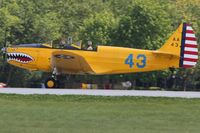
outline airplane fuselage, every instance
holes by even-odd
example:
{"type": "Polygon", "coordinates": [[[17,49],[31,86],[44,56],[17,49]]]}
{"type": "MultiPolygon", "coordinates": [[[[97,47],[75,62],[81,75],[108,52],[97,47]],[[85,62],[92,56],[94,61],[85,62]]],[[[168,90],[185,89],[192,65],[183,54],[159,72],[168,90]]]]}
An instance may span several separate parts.
{"type": "Polygon", "coordinates": [[[149,71],[160,70],[165,69],[171,67],[179,67],[179,63],[177,63],[179,59],[173,56],[168,56],[160,54],[156,54],[156,51],[135,49],[129,48],[116,47],[106,46],[98,46],[98,49],[96,51],[76,50],[59,49],[47,48],[38,48],[16,47],[11,47],[7,49],[8,58],[8,62],[11,64],[25,69],[42,71],[51,72],[54,67],[56,67],[59,73],[65,73],[82,74],[86,73],[95,74],[117,74],[121,73],[144,72],[149,71]],[[28,58],[30,59],[25,59],[28,58]]]}

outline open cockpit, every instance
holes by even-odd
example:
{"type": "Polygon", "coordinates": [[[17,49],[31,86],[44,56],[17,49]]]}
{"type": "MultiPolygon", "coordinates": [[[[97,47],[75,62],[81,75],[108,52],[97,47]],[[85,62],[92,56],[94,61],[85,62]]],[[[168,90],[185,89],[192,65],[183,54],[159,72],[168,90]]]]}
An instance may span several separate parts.
{"type": "Polygon", "coordinates": [[[97,47],[96,47],[92,49],[88,50],[86,46],[85,48],[81,43],[77,42],[79,43],[73,43],[69,45],[68,44],[62,45],[58,45],[57,47],[53,47],[51,44],[43,43],[38,43],[24,44],[15,45],[14,47],[18,47],[33,48],[47,48],[60,49],[73,50],[77,50],[92,51],[97,51],[97,47]]]}

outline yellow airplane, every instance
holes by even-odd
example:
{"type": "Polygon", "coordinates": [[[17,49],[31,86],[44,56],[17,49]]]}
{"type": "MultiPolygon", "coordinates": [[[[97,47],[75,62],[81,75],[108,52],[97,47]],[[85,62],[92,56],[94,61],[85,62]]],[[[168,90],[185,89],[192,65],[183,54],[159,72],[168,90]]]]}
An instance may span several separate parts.
{"type": "Polygon", "coordinates": [[[58,82],[56,78],[58,74],[93,74],[97,75],[110,74],[120,74],[124,73],[145,72],[150,71],[161,70],[171,68],[190,68],[196,65],[198,60],[198,50],[197,39],[195,36],[193,29],[189,24],[183,23],[178,28],[170,37],[163,46],[159,49],[154,51],[150,50],[144,50],[129,48],[121,47],[103,46],[99,46],[94,50],[84,50],[78,46],[68,48],[68,47],[60,49],[58,48],[53,48],[48,45],[44,44],[23,44],[11,47],[3,48],[2,51],[7,53],[7,62],[15,66],[33,71],[43,71],[52,73],[52,77],[48,78],[45,82],[45,87],[50,88],[54,88],[58,87],[58,82]]]}

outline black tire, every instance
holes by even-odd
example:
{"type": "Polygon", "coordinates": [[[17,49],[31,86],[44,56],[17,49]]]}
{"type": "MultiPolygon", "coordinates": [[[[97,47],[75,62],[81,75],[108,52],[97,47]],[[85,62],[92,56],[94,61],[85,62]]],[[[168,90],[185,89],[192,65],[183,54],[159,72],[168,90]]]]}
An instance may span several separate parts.
{"type": "Polygon", "coordinates": [[[45,86],[45,88],[58,88],[59,86],[59,82],[54,79],[55,78],[49,77],[51,78],[46,79],[44,84],[45,86]]]}

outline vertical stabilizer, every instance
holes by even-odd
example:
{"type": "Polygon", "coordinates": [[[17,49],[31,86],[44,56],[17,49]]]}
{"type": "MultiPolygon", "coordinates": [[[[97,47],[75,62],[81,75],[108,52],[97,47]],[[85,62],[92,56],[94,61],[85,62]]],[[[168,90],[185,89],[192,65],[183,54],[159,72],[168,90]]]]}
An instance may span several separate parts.
{"type": "Polygon", "coordinates": [[[161,52],[170,53],[173,55],[180,56],[179,67],[186,68],[190,68],[196,65],[198,60],[198,48],[197,39],[195,35],[194,31],[190,24],[184,23],[178,27],[178,28],[170,37],[167,41],[158,51],[161,52]]]}

